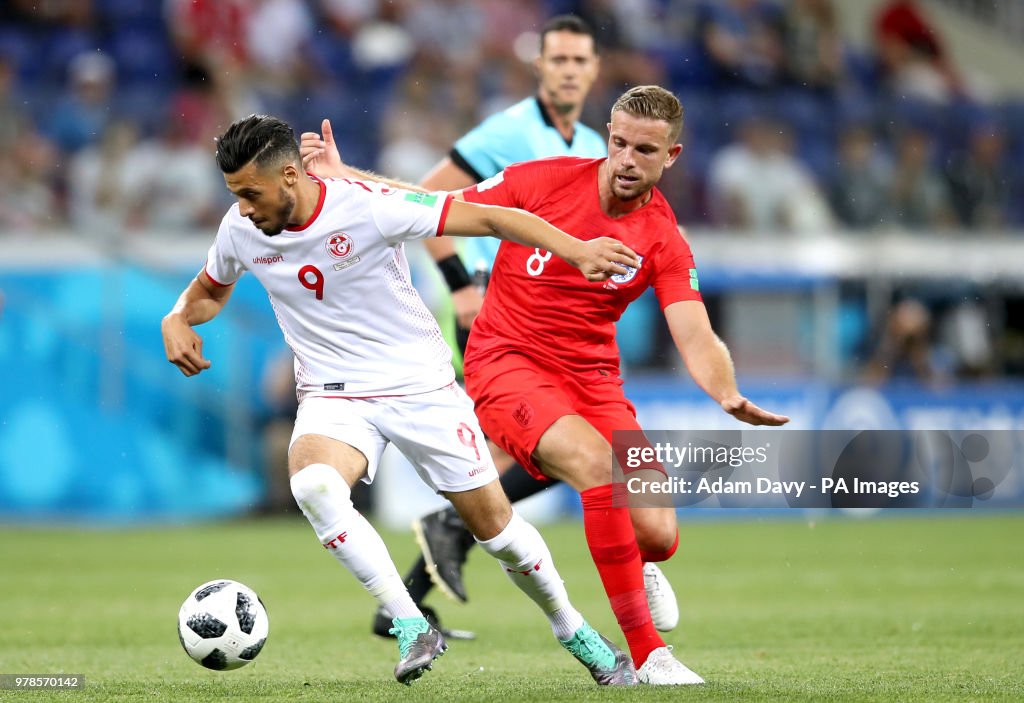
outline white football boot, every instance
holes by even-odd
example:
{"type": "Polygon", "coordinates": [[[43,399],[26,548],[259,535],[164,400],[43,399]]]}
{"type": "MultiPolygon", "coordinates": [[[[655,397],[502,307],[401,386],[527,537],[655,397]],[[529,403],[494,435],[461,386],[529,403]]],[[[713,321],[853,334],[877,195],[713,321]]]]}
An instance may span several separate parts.
{"type": "Polygon", "coordinates": [[[690,685],[705,684],[704,679],[684,665],[673,656],[671,646],[663,646],[652,651],[645,662],[636,672],[640,683],[651,685],[690,685]]]}
{"type": "Polygon", "coordinates": [[[667,578],[655,563],[649,562],[643,564],[644,583],[647,601],[654,626],[658,631],[667,632],[676,628],[679,621],[679,609],[675,594],[667,578]]]}

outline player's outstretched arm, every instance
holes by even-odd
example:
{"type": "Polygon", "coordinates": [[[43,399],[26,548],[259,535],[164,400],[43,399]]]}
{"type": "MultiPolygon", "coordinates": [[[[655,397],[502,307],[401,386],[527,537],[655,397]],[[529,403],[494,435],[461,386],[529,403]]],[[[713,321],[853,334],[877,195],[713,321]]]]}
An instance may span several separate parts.
{"type": "Polygon", "coordinates": [[[721,406],[723,410],[739,420],[752,425],[780,426],[788,422],[788,417],[766,411],[742,396],[737,387],[733,364],[728,349],[712,330],[704,304],[699,301],[682,301],[668,305],[664,311],[670,332],[691,376],[700,387],[721,406]]]}
{"type": "Polygon", "coordinates": [[[197,276],[182,293],[173,308],[162,320],[161,328],[167,359],[179,368],[184,375],[193,376],[210,367],[211,362],[202,355],[203,339],[193,330],[194,326],[207,322],[218,314],[230,296],[234,286],[217,286],[203,270],[197,276]]]}
{"type": "Polygon", "coordinates": [[[442,234],[460,236],[493,236],[551,252],[580,270],[589,281],[604,281],[616,273],[623,274],[628,272],[626,266],[639,267],[635,252],[615,239],[604,237],[583,241],[566,233],[533,214],[517,209],[475,204],[456,199],[451,203],[442,234]]]}
{"type": "Polygon", "coordinates": [[[328,118],[322,121],[322,136],[311,132],[302,133],[300,137],[300,153],[304,168],[320,178],[346,178],[354,180],[373,181],[383,183],[395,188],[424,193],[428,191],[421,187],[407,182],[379,175],[369,171],[356,168],[343,162],[333,136],[333,131],[328,118]]]}
{"type": "MultiPolygon", "coordinates": [[[[438,190],[457,191],[473,185],[475,180],[447,158],[435,167],[424,179],[422,187],[352,167],[342,161],[329,119],[323,119],[320,134],[305,131],[300,138],[300,152],[304,167],[313,174],[323,178],[347,178],[382,182],[394,187],[419,192],[430,192],[438,190]]],[[[424,245],[444,276],[450,288],[458,325],[468,329],[482,307],[483,298],[473,285],[469,274],[450,241],[436,238],[424,241],[424,245]]]]}

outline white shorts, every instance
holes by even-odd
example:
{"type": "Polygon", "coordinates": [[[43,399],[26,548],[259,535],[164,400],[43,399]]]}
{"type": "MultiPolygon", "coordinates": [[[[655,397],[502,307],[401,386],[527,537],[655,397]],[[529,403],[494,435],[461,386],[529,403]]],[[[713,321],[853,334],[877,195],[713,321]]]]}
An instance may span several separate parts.
{"type": "Polygon", "coordinates": [[[409,395],[372,398],[334,398],[315,396],[306,397],[299,405],[290,445],[306,434],[321,435],[344,442],[360,451],[368,461],[367,473],[362,480],[371,484],[388,442],[392,442],[412,464],[423,481],[437,492],[462,492],[483,486],[497,479],[498,475],[473,409],[473,402],[457,384],[453,384],[431,392],[409,395]]]}

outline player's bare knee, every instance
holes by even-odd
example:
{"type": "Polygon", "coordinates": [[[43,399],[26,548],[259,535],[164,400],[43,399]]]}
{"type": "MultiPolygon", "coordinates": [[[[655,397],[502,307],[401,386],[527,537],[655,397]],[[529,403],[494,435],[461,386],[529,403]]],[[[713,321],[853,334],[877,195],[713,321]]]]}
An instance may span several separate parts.
{"type": "Polygon", "coordinates": [[[654,509],[631,510],[631,515],[639,548],[642,552],[652,554],[671,554],[676,548],[678,537],[678,530],[675,512],[671,509],[662,510],[654,509]]]}
{"type": "Polygon", "coordinates": [[[479,540],[488,540],[501,533],[508,524],[512,516],[512,508],[498,481],[495,481],[482,487],[468,491],[445,493],[471,533],[479,540]]]}
{"type": "Polygon", "coordinates": [[[326,463],[323,450],[320,443],[315,435],[302,435],[293,442],[288,451],[288,465],[289,475],[294,475],[305,467],[315,463],[326,463]]]}
{"type": "Polygon", "coordinates": [[[350,487],[365,474],[368,468],[367,458],[360,451],[349,445],[323,436],[311,434],[299,436],[289,449],[288,462],[289,476],[293,476],[306,467],[315,464],[327,464],[336,469],[350,487]]]}
{"type": "Polygon", "coordinates": [[[663,526],[636,526],[635,529],[638,546],[642,552],[666,552],[672,549],[677,540],[677,531],[674,525],[671,529],[667,529],[663,526]]]}

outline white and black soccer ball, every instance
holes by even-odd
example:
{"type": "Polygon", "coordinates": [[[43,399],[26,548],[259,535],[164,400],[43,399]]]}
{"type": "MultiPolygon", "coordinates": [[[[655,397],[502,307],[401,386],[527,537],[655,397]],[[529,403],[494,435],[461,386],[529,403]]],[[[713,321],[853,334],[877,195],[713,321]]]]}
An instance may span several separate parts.
{"type": "Polygon", "coordinates": [[[236,581],[221,579],[205,583],[195,589],[182,604],[178,617],[178,630],[180,642],[188,655],[204,667],[216,670],[229,670],[241,667],[252,661],[262,650],[269,632],[269,620],[263,603],[253,590],[236,581]]]}

